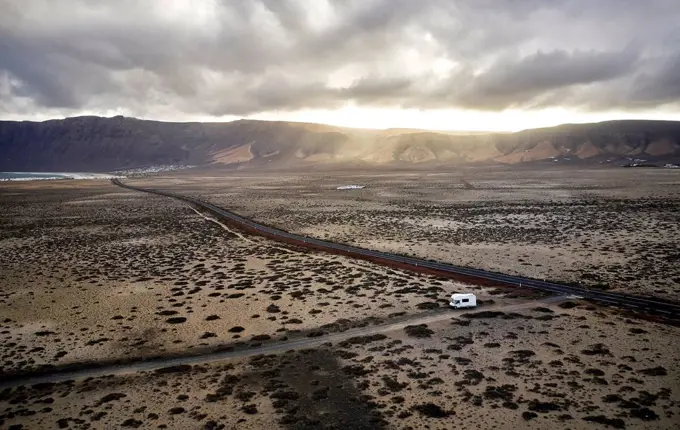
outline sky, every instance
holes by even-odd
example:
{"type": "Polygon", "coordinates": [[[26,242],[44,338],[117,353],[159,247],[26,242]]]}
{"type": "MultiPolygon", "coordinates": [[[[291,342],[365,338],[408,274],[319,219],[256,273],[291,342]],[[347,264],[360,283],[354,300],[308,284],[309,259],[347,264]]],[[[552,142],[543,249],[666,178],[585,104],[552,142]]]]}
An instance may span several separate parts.
{"type": "Polygon", "coordinates": [[[226,121],[241,118],[318,122],[360,128],[419,128],[443,130],[514,130],[565,123],[637,118],[680,120],[680,0],[143,0],[0,0],[0,120],[40,120],[80,115],[121,115],[168,121],[226,121]]]}

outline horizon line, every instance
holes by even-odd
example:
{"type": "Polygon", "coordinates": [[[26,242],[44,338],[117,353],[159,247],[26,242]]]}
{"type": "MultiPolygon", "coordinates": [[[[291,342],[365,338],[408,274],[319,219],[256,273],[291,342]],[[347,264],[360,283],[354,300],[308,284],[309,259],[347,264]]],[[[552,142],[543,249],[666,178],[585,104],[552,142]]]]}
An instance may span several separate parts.
{"type": "Polygon", "coordinates": [[[40,120],[24,119],[4,119],[0,118],[0,122],[18,122],[41,123],[53,121],[62,121],[70,119],[83,118],[95,118],[108,119],[123,118],[144,121],[174,124],[225,124],[243,121],[275,123],[309,125],[323,126],[341,129],[345,129],[369,131],[385,131],[398,130],[419,132],[423,131],[436,133],[457,134],[471,133],[478,134],[509,134],[516,133],[528,130],[534,130],[572,125],[598,124],[614,122],[666,122],[671,123],[676,122],[680,122],[680,120],[636,118],[612,119],[600,121],[572,122],[559,123],[554,125],[548,126],[532,127],[516,130],[495,130],[473,129],[443,129],[408,127],[395,127],[377,128],[356,127],[317,122],[288,120],[266,119],[241,117],[235,119],[210,121],[194,120],[185,121],[181,120],[174,121],[161,119],[152,119],[143,117],[129,116],[120,114],[110,116],[93,114],[91,115],[78,115],[58,117],[40,120]]]}

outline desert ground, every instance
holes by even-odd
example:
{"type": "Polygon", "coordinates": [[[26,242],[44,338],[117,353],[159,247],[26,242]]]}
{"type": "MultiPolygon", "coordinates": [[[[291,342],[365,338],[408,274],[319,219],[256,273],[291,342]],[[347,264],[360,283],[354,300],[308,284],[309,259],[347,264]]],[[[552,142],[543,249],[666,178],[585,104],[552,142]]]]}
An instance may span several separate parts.
{"type": "MultiPolygon", "coordinates": [[[[465,285],[336,256],[313,253],[242,234],[174,200],[125,190],[99,180],[0,184],[0,377],[86,363],[125,361],[233,347],[253,348],[297,337],[313,337],[423,315],[443,315],[432,322],[304,349],[206,364],[0,390],[0,428],[473,428],[675,428],[680,419],[680,382],[678,328],[635,318],[615,309],[597,307],[572,299],[551,303],[506,289],[465,285]],[[446,309],[447,295],[460,290],[477,292],[484,305],[466,314],[446,309]]],[[[520,170],[466,169],[452,172],[373,172],[301,173],[195,172],[128,180],[131,184],[165,189],[201,197],[265,223],[318,237],[470,266],[677,300],[680,289],[679,257],[680,177],[674,170],[520,170]],[[366,185],[360,190],[335,190],[346,183],[366,185]]]]}
{"type": "Polygon", "coordinates": [[[1,294],[3,341],[11,352],[3,356],[3,371],[27,370],[45,365],[152,355],[225,344],[236,340],[257,342],[312,328],[332,329],[335,325],[386,319],[420,312],[446,303],[447,295],[462,287],[450,281],[424,279],[415,273],[401,272],[342,257],[316,254],[276,244],[263,238],[249,237],[211,220],[185,204],[166,198],[140,194],[103,183],[81,185],[76,181],[59,184],[31,184],[3,194],[3,232],[0,248],[3,264],[1,294]]]}
{"type": "Polygon", "coordinates": [[[198,180],[189,176],[131,182],[196,195],[258,221],[298,233],[379,250],[383,250],[483,269],[563,282],[571,282],[594,288],[648,295],[674,300],[680,297],[680,183],[678,170],[606,168],[595,169],[557,168],[528,169],[497,167],[465,168],[451,172],[337,172],[302,175],[281,173],[275,179],[268,175],[236,173],[226,177],[205,175],[198,180]],[[337,185],[364,184],[363,190],[336,190],[337,185]]]}

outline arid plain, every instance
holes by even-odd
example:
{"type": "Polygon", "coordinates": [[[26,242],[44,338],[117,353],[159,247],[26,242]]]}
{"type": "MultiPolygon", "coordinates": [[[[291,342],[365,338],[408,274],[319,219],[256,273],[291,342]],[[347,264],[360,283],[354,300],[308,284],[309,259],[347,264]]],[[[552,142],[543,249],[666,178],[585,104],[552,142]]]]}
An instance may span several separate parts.
{"type": "Polygon", "coordinates": [[[235,176],[228,178],[202,178],[198,181],[169,179],[165,188],[162,181],[148,182],[162,188],[182,190],[262,222],[294,232],[355,245],[495,271],[563,282],[575,282],[589,287],[656,296],[676,300],[680,297],[680,178],[678,170],[606,168],[596,169],[558,168],[508,168],[500,167],[464,168],[454,172],[342,173],[303,176],[282,174],[275,180],[266,176],[235,176]],[[341,191],[334,188],[347,184],[365,185],[363,189],[341,191]]]}
{"type": "MultiPolygon", "coordinates": [[[[572,299],[556,301],[505,288],[469,286],[332,255],[314,253],[243,234],[206,217],[182,202],[125,190],[102,181],[58,181],[0,185],[0,379],[25,372],[45,371],[44,365],[79,367],[82,363],[123,361],[236,347],[253,351],[289,339],[322,339],[332,334],[403,321],[405,326],[301,349],[160,370],[0,390],[0,428],[404,428],[675,428],[680,417],[679,329],[572,299]],[[460,290],[477,292],[484,303],[479,310],[464,313],[446,309],[447,295],[460,290]],[[431,319],[427,325],[406,323],[421,317],[431,319]]],[[[503,272],[677,300],[680,289],[680,177],[677,171],[657,169],[465,169],[455,171],[294,173],[194,172],[127,180],[133,184],[197,196],[264,223],[316,237],[503,272]],[[361,190],[336,190],[347,183],[365,185],[361,190]]]]}

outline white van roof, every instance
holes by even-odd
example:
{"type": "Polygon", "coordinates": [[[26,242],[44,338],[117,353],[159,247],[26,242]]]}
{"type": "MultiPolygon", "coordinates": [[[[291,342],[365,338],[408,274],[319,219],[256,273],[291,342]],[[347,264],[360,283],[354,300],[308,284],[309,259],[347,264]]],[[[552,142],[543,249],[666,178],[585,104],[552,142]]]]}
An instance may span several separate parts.
{"type": "Polygon", "coordinates": [[[460,298],[472,297],[476,296],[472,293],[454,293],[453,295],[452,293],[452,298],[460,298]]]}

